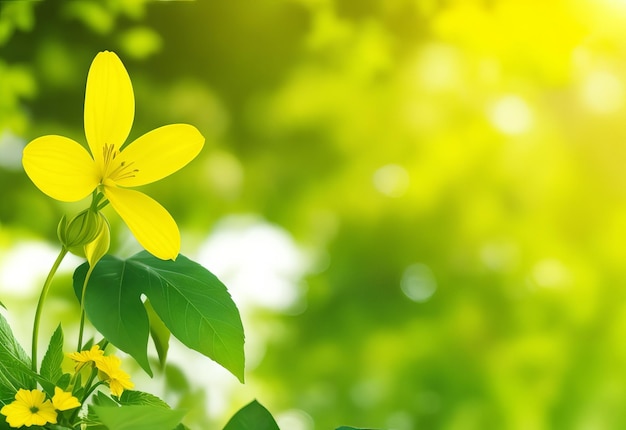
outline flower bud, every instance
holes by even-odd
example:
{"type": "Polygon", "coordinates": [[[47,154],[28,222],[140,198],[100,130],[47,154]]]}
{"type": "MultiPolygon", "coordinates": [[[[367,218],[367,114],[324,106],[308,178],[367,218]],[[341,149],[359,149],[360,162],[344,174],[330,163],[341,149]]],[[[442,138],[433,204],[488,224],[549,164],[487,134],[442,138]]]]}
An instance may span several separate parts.
{"type": "Polygon", "coordinates": [[[84,247],[85,256],[92,267],[108,252],[110,244],[110,228],[107,220],[102,213],[98,213],[101,218],[100,229],[95,239],[84,247]]]}
{"type": "Polygon", "coordinates": [[[73,252],[75,248],[82,249],[87,244],[93,241],[101,230],[102,219],[98,212],[88,209],[75,216],[69,223],[64,215],[57,228],[58,237],[63,246],[73,252]]]}

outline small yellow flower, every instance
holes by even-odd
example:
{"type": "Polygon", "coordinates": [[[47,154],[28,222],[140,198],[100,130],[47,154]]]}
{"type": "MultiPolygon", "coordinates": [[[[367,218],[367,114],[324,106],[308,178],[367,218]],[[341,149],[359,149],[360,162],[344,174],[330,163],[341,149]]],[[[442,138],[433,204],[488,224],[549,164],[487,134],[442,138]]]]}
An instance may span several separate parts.
{"type": "Polygon", "coordinates": [[[57,423],[57,413],[51,401],[45,399],[44,393],[38,390],[30,390],[19,389],[12,403],[4,406],[0,411],[4,415],[6,416],[6,420],[11,427],[18,428],[24,426],[29,427],[33,425],[43,426],[48,423],[57,423]]]}
{"type": "Polygon", "coordinates": [[[129,189],[154,182],[179,170],[196,157],[204,143],[204,138],[195,127],[185,124],[176,124],[161,127],[149,132],[122,148],[129,134],[134,119],[134,96],[131,82],[127,72],[117,55],[105,50],[97,55],[91,65],[87,79],[84,112],[84,129],[90,153],[78,143],[66,137],[55,135],[49,135],[37,138],[26,146],[23,153],[23,166],[28,176],[41,191],[55,199],[68,202],[81,200],[97,189],[103,193],[114,209],[122,218],[140,244],[149,252],[161,259],[175,259],[180,249],[180,235],[174,219],[159,203],[141,192],[129,189]]]}
{"type": "Polygon", "coordinates": [[[52,404],[56,410],[63,411],[80,407],[80,403],[77,398],[72,395],[72,393],[64,391],[58,387],[55,387],[55,393],[52,399],[52,404]]]}
{"type": "Polygon", "coordinates": [[[127,373],[120,369],[121,361],[117,356],[111,355],[103,358],[96,362],[96,366],[100,370],[99,375],[100,379],[108,383],[112,394],[118,397],[122,394],[125,389],[132,389],[135,385],[130,381],[130,377],[127,373]]]}
{"type": "Polygon", "coordinates": [[[95,362],[96,363],[102,359],[105,353],[100,349],[98,345],[94,345],[88,350],[77,352],[67,354],[69,358],[76,362],[76,369],[77,371],[87,364],[91,362],[95,362]]]}

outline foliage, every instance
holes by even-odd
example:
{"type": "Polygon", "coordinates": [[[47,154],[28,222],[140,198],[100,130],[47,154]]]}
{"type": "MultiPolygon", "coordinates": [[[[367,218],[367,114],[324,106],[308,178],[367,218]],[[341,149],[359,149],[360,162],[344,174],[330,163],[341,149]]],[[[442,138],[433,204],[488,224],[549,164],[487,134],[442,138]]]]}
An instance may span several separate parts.
{"type": "Polygon", "coordinates": [[[223,430],[279,430],[279,429],[272,415],[259,403],[255,400],[238,411],[231,419],[224,428],[223,430]]]}
{"type": "MultiPolygon", "coordinates": [[[[250,350],[246,388],[233,388],[226,405],[214,401],[216,386],[198,381],[187,357],[177,363],[175,352],[165,367],[178,402],[190,407],[189,420],[220,428],[233,412],[229,405],[257,397],[275,413],[296,413],[309,428],[334,428],[340,423],[396,429],[623,428],[626,375],[622,345],[626,251],[620,239],[626,225],[624,159],[625,14],[621,1],[448,1],[280,0],[272,2],[153,2],[152,1],[0,2],[0,18],[11,30],[4,36],[0,61],[0,182],[4,194],[0,202],[0,264],[13,265],[26,240],[53,241],[56,224],[68,206],[41,199],[19,167],[20,148],[33,137],[56,131],[81,141],[84,68],[99,49],[116,49],[132,74],[138,102],[133,132],[138,136],[158,124],[184,120],[195,124],[207,138],[207,147],[188,169],[145,189],[171,211],[188,239],[183,253],[194,258],[208,238],[220,234],[225,216],[251,213],[288,233],[315,260],[306,277],[289,280],[299,300],[280,310],[263,304],[241,311],[250,350]]],[[[270,301],[272,284],[259,275],[246,290],[231,282],[242,270],[222,271],[219,266],[224,253],[203,263],[228,286],[237,304],[261,290],[270,301]]],[[[24,290],[3,279],[1,299],[14,315],[23,313],[24,290]]],[[[77,300],[61,276],[48,312],[60,315],[77,300]]],[[[126,233],[112,234],[111,252],[126,258],[138,250],[126,233]]],[[[266,266],[281,258],[269,247],[255,261],[266,266]]],[[[120,231],[121,222],[110,216],[112,231],[120,231]]],[[[58,322],[55,318],[43,331],[52,334],[58,322]]],[[[65,316],[64,328],[78,323],[65,316]]]]}
{"type": "MultiPolygon", "coordinates": [[[[229,370],[243,382],[244,358],[244,335],[238,311],[224,285],[206,269],[181,255],[174,261],[161,260],[144,251],[126,260],[121,260],[114,257],[105,257],[99,262],[90,276],[84,296],[84,305],[90,321],[115,346],[133,356],[147,373],[152,373],[147,358],[147,343],[149,332],[149,319],[141,299],[142,294],[148,298],[157,315],[171,332],[189,348],[196,350],[213,359],[229,370]]],[[[75,294],[80,299],[89,264],[85,263],[77,269],[74,279],[75,294]]]]}

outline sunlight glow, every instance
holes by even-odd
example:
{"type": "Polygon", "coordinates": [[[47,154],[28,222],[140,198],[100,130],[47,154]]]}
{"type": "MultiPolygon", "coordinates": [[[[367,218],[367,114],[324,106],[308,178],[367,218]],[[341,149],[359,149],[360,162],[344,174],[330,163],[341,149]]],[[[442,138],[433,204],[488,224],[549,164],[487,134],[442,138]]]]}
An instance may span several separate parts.
{"type": "Polygon", "coordinates": [[[302,410],[298,409],[290,409],[275,416],[277,423],[281,429],[300,430],[312,430],[315,428],[314,421],[311,416],[302,410]]]}
{"type": "Polygon", "coordinates": [[[626,10],[626,0],[603,0],[604,3],[608,6],[612,8],[624,10],[626,10]]]}
{"type": "Polygon", "coordinates": [[[387,430],[411,430],[416,427],[415,422],[410,412],[402,410],[400,410],[392,413],[387,419],[387,430]]]}
{"type": "Polygon", "coordinates": [[[551,288],[559,288],[568,287],[571,282],[571,274],[565,265],[560,261],[553,259],[548,259],[538,262],[533,268],[533,278],[540,287],[551,288]]]}
{"type": "Polygon", "coordinates": [[[301,302],[303,298],[300,283],[303,276],[308,272],[310,265],[309,260],[287,231],[275,225],[270,224],[254,216],[232,216],[224,219],[218,223],[214,231],[201,246],[198,255],[198,261],[218,276],[228,287],[239,308],[259,307],[288,313],[295,308],[302,310],[301,302]]]}
{"type": "Polygon", "coordinates": [[[525,100],[518,96],[512,95],[508,95],[498,100],[493,106],[489,113],[489,117],[493,125],[501,132],[508,135],[517,135],[527,131],[533,126],[533,113],[525,100]]]}
{"type": "Polygon", "coordinates": [[[446,90],[456,88],[462,80],[460,73],[461,63],[458,52],[454,47],[450,46],[433,44],[425,48],[420,56],[419,63],[419,80],[424,87],[430,90],[446,90]]]}
{"type": "Polygon", "coordinates": [[[7,129],[0,134],[0,167],[2,167],[11,170],[21,170],[21,164],[22,150],[26,142],[21,138],[12,133],[7,129]]]}
{"type": "Polygon", "coordinates": [[[437,288],[437,283],[433,273],[428,266],[420,263],[416,263],[406,268],[401,280],[401,288],[403,293],[411,300],[417,302],[425,302],[429,300],[435,292],[437,288]]]}
{"type": "Polygon", "coordinates": [[[395,164],[389,164],[377,169],[373,176],[373,182],[376,189],[381,193],[387,196],[396,198],[404,195],[409,187],[410,179],[407,170],[402,166],[395,164]]]}
{"type": "Polygon", "coordinates": [[[624,92],[624,87],[622,82],[618,77],[611,73],[606,71],[596,71],[587,76],[580,90],[580,95],[583,102],[591,111],[601,114],[608,114],[618,110],[623,106],[624,92]]]}
{"type": "MultiPolygon", "coordinates": [[[[16,297],[29,297],[41,288],[42,284],[59,252],[58,249],[44,242],[32,241],[19,241],[9,249],[0,251],[0,284],[2,293],[6,295],[12,295],[16,297]]],[[[77,266],[81,264],[83,260],[73,255],[68,254],[61,265],[59,271],[64,272],[72,271],[77,266]]]]}

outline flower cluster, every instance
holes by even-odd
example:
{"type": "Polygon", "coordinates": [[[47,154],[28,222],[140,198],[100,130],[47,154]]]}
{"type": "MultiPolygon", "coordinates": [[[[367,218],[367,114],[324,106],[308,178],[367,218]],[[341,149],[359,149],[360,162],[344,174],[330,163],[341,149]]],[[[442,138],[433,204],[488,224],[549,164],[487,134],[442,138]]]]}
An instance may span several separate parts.
{"type": "MultiPolygon", "coordinates": [[[[80,407],[82,403],[71,393],[55,386],[55,394],[48,400],[45,393],[37,389],[19,389],[15,396],[15,400],[1,409],[0,413],[6,416],[6,422],[12,427],[18,428],[24,426],[29,427],[34,425],[39,426],[57,423],[58,413],[80,407]]],[[[109,386],[111,394],[119,398],[124,390],[132,389],[134,385],[130,380],[130,376],[120,368],[121,362],[119,357],[112,355],[105,356],[99,346],[95,345],[88,350],[67,354],[75,363],[75,376],[71,379],[76,381],[76,375],[84,368],[97,369],[97,374],[100,382],[109,386]]]]}
{"type": "Polygon", "coordinates": [[[77,372],[85,366],[90,364],[98,369],[98,375],[99,379],[108,385],[113,395],[119,397],[125,389],[131,389],[135,386],[130,380],[130,376],[120,368],[121,364],[119,357],[112,355],[104,356],[104,352],[100,349],[98,345],[95,345],[88,350],[67,354],[71,359],[76,362],[75,368],[77,372]]]}
{"type": "Polygon", "coordinates": [[[55,393],[51,400],[46,398],[45,392],[35,389],[31,390],[19,389],[15,396],[15,400],[11,403],[3,407],[0,411],[6,418],[7,423],[12,427],[18,428],[24,426],[29,427],[33,425],[42,426],[49,423],[56,424],[57,420],[58,411],[64,411],[80,407],[80,401],[70,393],[64,391],[58,387],[55,387],[55,393]]]}

